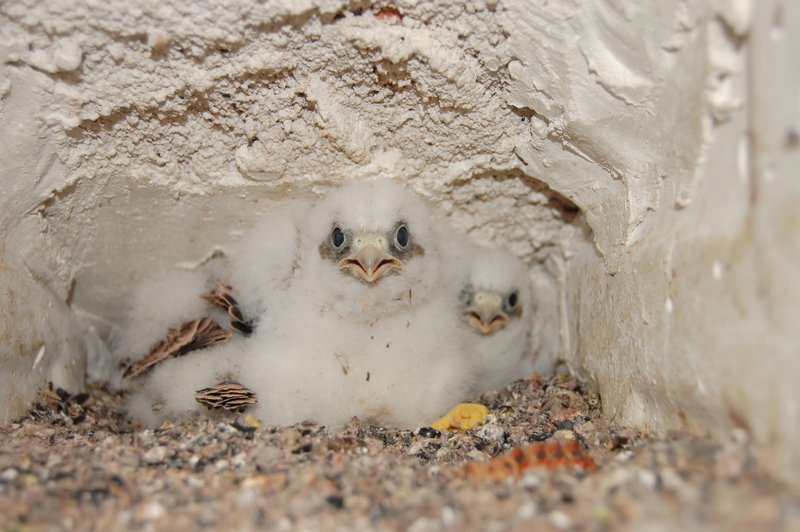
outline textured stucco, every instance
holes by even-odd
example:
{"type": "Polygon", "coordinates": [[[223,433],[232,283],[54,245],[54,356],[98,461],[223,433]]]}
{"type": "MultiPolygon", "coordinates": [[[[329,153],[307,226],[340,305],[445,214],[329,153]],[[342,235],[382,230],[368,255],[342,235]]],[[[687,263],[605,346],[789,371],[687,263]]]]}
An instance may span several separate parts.
{"type": "Polygon", "coordinates": [[[131,287],[148,272],[191,267],[220,251],[258,215],[288,196],[314,196],[343,179],[380,175],[406,181],[459,229],[479,241],[512,249],[530,263],[538,293],[537,344],[543,369],[559,361],[598,383],[606,413],[624,423],[725,433],[744,425],[771,466],[800,472],[797,401],[791,384],[800,373],[795,328],[799,291],[797,202],[798,74],[792,59],[798,52],[799,9],[792,2],[702,1],[637,2],[401,1],[393,3],[310,1],[153,3],[137,0],[30,2],[0,4],[0,82],[2,261],[0,288],[3,292],[1,403],[8,416],[19,411],[38,380],[47,377],[78,387],[82,365],[87,357],[90,375],[105,375],[103,342],[111,334],[131,287]]]}

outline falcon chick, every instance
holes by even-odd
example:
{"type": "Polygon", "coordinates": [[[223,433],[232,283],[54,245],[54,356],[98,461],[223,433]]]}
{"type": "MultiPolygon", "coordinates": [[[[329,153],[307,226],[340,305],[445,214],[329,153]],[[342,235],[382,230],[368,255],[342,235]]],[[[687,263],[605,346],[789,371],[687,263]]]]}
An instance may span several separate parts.
{"type": "MultiPolygon", "coordinates": [[[[219,393],[215,386],[230,380],[254,393],[247,403],[257,417],[270,424],[292,424],[308,419],[339,428],[357,415],[362,421],[410,428],[431,423],[467,395],[473,383],[475,367],[464,355],[466,349],[457,319],[462,264],[451,259],[445,243],[453,239],[447,227],[434,219],[424,200],[395,181],[352,182],[330,192],[310,208],[300,207],[278,211],[258,223],[241,238],[229,256],[210,274],[232,288],[244,319],[253,329],[252,334],[168,360],[154,367],[133,399],[134,411],[153,423],[191,409],[205,409],[195,401],[195,393],[207,403],[219,393]]],[[[220,310],[220,324],[234,315],[220,310]]],[[[183,310],[179,313],[182,319],[190,313],[183,310]]],[[[171,328],[181,322],[172,318],[171,328]]]]}
{"type": "Polygon", "coordinates": [[[488,389],[501,387],[516,379],[532,373],[534,360],[531,342],[533,323],[533,303],[531,283],[528,271],[524,264],[518,257],[507,251],[473,246],[465,259],[469,269],[467,280],[460,294],[459,313],[471,338],[468,343],[477,357],[479,369],[475,392],[482,392],[488,389]]]}
{"type": "Polygon", "coordinates": [[[178,332],[187,324],[195,320],[211,315],[224,321],[222,314],[210,312],[208,304],[199,296],[211,290],[207,273],[199,271],[176,271],[153,276],[140,283],[135,289],[125,313],[125,317],[120,326],[114,333],[112,344],[112,352],[119,363],[139,361],[149,352],[155,351],[155,347],[171,335],[170,330],[178,332]]]}
{"type": "Polygon", "coordinates": [[[297,201],[267,215],[225,253],[226,257],[210,261],[194,271],[176,271],[153,276],[143,281],[135,290],[124,321],[116,336],[114,352],[118,361],[131,361],[122,375],[121,387],[130,390],[129,407],[131,413],[153,425],[188,410],[207,411],[195,401],[195,393],[238,377],[242,353],[249,336],[261,321],[269,322],[269,310],[278,307],[269,303],[288,287],[297,261],[297,245],[296,224],[310,205],[297,201]]]}
{"type": "Polygon", "coordinates": [[[258,328],[250,341],[242,363],[247,369],[247,385],[260,396],[255,415],[270,423],[288,424],[312,418],[328,426],[341,426],[357,415],[362,421],[407,427],[428,423],[452,407],[471,387],[473,368],[463,360],[457,321],[450,319],[458,310],[452,265],[443,261],[442,242],[448,239],[448,229],[434,220],[426,204],[415,193],[392,181],[354,182],[331,191],[315,205],[298,229],[300,258],[290,287],[274,300],[270,324],[258,328]]]}
{"type": "Polygon", "coordinates": [[[227,259],[219,262],[215,267],[214,273],[216,278],[223,280],[231,286],[235,292],[242,313],[255,321],[254,326],[258,328],[258,322],[269,318],[269,313],[273,310],[281,311],[274,303],[276,298],[290,287],[301,265],[303,258],[300,247],[300,228],[310,216],[309,212],[312,205],[307,202],[296,200],[274,209],[243,234],[239,240],[231,247],[227,259]]]}

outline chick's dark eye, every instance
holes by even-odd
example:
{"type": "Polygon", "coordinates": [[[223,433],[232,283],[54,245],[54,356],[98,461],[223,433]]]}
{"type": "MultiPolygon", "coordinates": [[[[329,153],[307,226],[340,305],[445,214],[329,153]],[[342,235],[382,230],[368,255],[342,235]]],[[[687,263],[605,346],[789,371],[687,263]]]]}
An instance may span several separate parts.
{"type": "Polygon", "coordinates": [[[406,248],[409,243],[409,233],[408,229],[405,225],[401,225],[397,230],[395,238],[397,246],[400,248],[406,248]]]}
{"type": "Polygon", "coordinates": [[[345,236],[343,232],[340,228],[337,227],[333,229],[331,240],[333,245],[337,248],[341,248],[345,241],[345,236]]]}
{"type": "Polygon", "coordinates": [[[507,303],[509,307],[513,309],[517,306],[518,301],[518,297],[517,292],[513,292],[508,296],[507,301],[507,303]]]}

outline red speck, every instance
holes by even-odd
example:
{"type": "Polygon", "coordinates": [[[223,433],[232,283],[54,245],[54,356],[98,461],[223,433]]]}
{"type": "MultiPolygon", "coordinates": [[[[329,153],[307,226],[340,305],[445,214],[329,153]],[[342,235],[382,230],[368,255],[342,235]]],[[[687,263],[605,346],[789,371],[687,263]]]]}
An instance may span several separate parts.
{"type": "Polygon", "coordinates": [[[402,15],[399,10],[393,7],[384,7],[379,9],[375,15],[376,19],[394,24],[399,23],[402,19],[402,15]]]}

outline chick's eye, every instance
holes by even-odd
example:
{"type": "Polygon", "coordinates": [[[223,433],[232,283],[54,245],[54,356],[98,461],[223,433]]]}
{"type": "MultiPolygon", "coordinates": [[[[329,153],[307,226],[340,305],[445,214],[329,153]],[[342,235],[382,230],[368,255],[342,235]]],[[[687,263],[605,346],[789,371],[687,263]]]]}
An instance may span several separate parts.
{"type": "Polygon", "coordinates": [[[395,237],[396,244],[399,248],[404,249],[408,246],[409,242],[409,233],[408,229],[406,225],[401,225],[397,230],[395,237]]]}
{"type": "Polygon", "coordinates": [[[516,307],[518,303],[518,295],[516,291],[508,295],[507,299],[507,303],[508,307],[512,309],[516,308],[516,307]]]}
{"type": "Polygon", "coordinates": [[[331,241],[335,248],[341,248],[345,241],[345,236],[343,232],[339,227],[335,227],[332,233],[331,241]]]}

